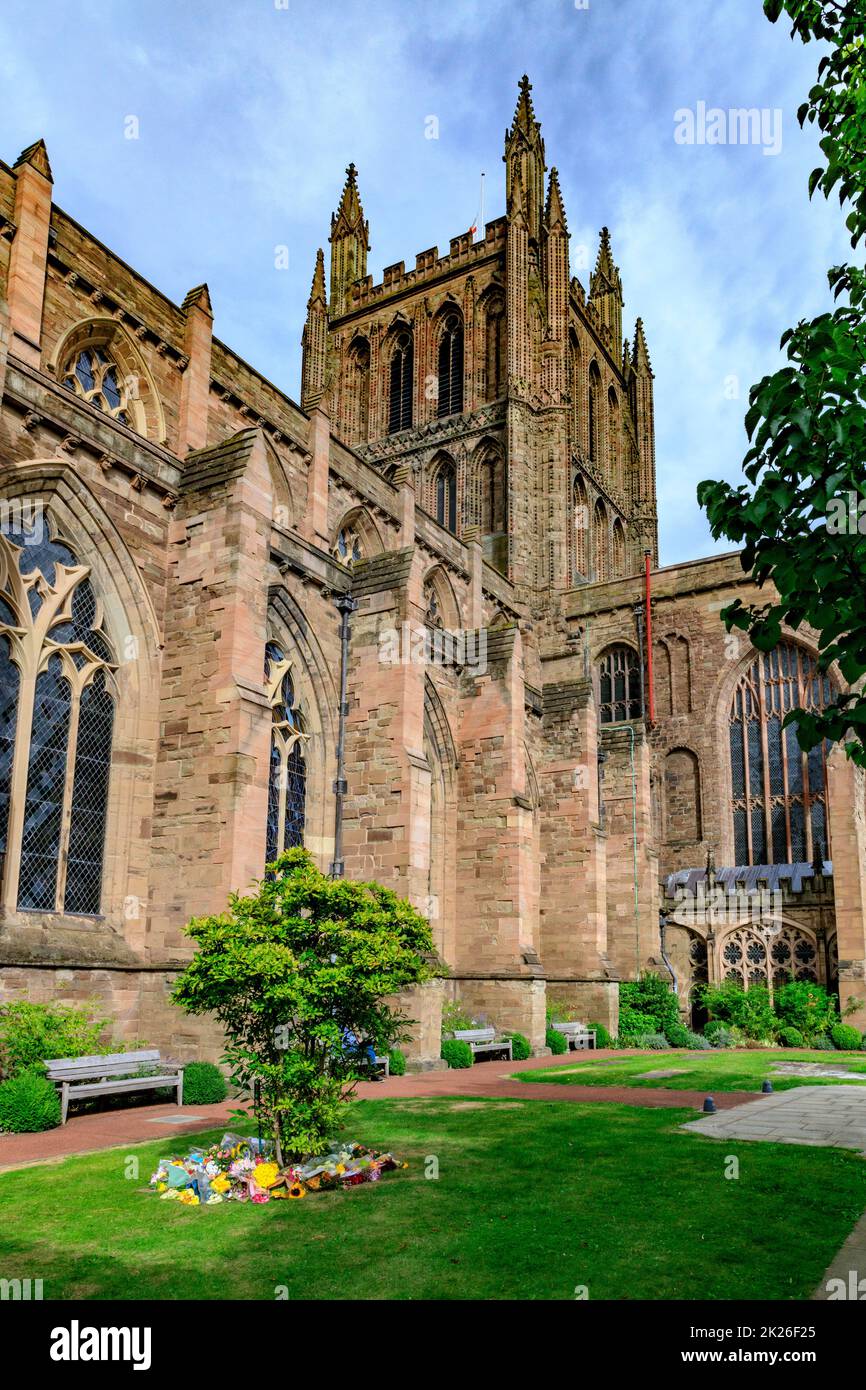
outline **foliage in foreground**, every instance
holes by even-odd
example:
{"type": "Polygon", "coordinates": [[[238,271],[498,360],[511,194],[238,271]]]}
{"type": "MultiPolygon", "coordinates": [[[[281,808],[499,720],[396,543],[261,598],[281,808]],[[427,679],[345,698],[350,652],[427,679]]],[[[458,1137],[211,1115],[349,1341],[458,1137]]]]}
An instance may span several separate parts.
{"type": "MultiPolygon", "coordinates": [[[[866,693],[859,682],[866,672],[866,350],[866,276],[860,267],[842,264],[827,273],[836,308],[783,333],[781,342],[790,363],[751,388],[745,424],[751,446],[742,465],[747,482],[735,487],[723,481],[704,481],[698,487],[698,500],[707,512],[713,535],[742,544],[741,565],[761,586],[769,582],[777,589],[778,601],[746,606],[738,599],[721,611],[727,627],[746,630],[757,649],[767,652],[781,640],[783,622],[795,630],[806,624],[817,632],[822,670],[837,660],[843,679],[859,688],[839,695],[824,712],[795,708],[786,714],[783,725],[796,724],[798,742],[807,750],[825,739],[843,741],[847,755],[866,767],[866,693]]],[[[792,22],[792,36],[823,45],[816,81],[798,112],[798,122],[818,125],[823,163],[810,174],[809,193],[838,194],[840,205],[851,205],[846,221],[854,249],[866,238],[866,58],[864,0],[765,0],[764,11],[773,23],[785,13],[792,22]]]]}
{"type": "Polygon", "coordinates": [[[384,1000],[429,976],[433,947],[428,923],[404,900],[379,884],[325,878],[303,848],[283,852],[251,896],[232,895],[227,913],[193,920],[186,931],[197,943],[196,954],[179,979],[173,1000],[192,1014],[214,1013],[228,1036],[226,1055],[234,1083],[245,1097],[264,1132],[275,1139],[278,1163],[320,1152],[337,1127],[341,1106],[367,1069],[368,1048],[381,1056],[405,1036],[405,1017],[384,1000]]]}
{"type": "Polygon", "coordinates": [[[227,1086],[222,1072],[211,1062],[194,1062],[184,1066],[183,1093],[184,1104],[193,1106],[215,1104],[225,1100],[227,1095],[227,1086]]]}

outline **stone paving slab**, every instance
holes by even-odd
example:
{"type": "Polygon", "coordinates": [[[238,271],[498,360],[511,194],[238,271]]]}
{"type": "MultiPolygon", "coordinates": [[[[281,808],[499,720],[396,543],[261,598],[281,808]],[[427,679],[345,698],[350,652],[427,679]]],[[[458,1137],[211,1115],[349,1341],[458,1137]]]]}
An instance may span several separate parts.
{"type": "Polygon", "coordinates": [[[686,1122],[683,1127],[711,1138],[757,1140],[818,1146],[835,1146],[853,1149],[866,1154],[866,1090],[858,1086],[841,1085],[836,1087],[820,1086],[805,1086],[769,1095],[759,1095],[750,1105],[686,1122]]]}
{"type": "Polygon", "coordinates": [[[813,1301],[866,1301],[866,1213],[861,1217],[829,1266],[821,1282],[811,1296],[813,1301]]]}

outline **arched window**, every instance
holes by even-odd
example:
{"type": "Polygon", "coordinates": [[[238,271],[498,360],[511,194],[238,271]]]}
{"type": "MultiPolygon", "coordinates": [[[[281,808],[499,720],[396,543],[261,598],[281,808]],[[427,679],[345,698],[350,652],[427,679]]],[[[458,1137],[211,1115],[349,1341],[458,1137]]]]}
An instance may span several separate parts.
{"type": "Polygon", "coordinates": [[[389,434],[411,427],[413,420],[413,399],[414,353],[412,333],[404,329],[398,335],[394,344],[390,361],[389,410],[389,434]]]}
{"type": "Polygon", "coordinates": [[[595,505],[593,515],[594,579],[599,581],[609,579],[609,538],[607,512],[600,498],[595,505]]]}
{"type": "Polygon", "coordinates": [[[128,386],[122,381],[116,364],[101,347],[91,347],[80,350],[63,379],[63,384],[71,391],[108,415],[124,424],[128,424],[128,386]]]}
{"type": "Polygon", "coordinates": [[[479,503],[479,519],[482,533],[486,535],[499,534],[505,530],[505,506],[504,463],[500,451],[491,445],[482,452],[478,467],[479,503]]]}
{"type": "Polygon", "coordinates": [[[269,641],[266,648],[265,684],[272,711],[272,727],[267,814],[266,863],[272,863],[282,851],[303,844],[304,837],[306,798],[306,764],[304,756],[304,746],[308,738],[303,726],[303,718],[296,702],[291,666],[278,644],[269,641]]]}
{"type": "Polygon", "coordinates": [[[452,462],[446,460],[440,465],[435,478],[435,513],[437,521],[452,533],[456,533],[456,471],[452,462]]]}
{"type": "Polygon", "coordinates": [[[363,548],[361,540],[355,527],[350,524],[341,528],[339,532],[332,552],[339,563],[351,567],[358,561],[363,558],[363,548]]]}
{"type": "Polygon", "coordinates": [[[345,413],[347,436],[350,443],[366,443],[369,435],[370,369],[371,358],[370,345],[366,338],[358,337],[351,343],[348,356],[348,369],[346,382],[347,394],[345,413]]]}
{"type": "Polygon", "coordinates": [[[438,388],[437,415],[441,417],[459,413],[463,410],[464,355],[464,333],[462,320],[457,312],[451,312],[445,319],[439,345],[438,362],[438,388]]]}
{"type": "Polygon", "coordinates": [[[574,550],[576,578],[586,579],[588,575],[590,512],[587,491],[582,479],[578,477],[574,481],[573,499],[574,550]]]}
{"type": "Polygon", "coordinates": [[[0,533],[0,845],[4,874],[3,896],[6,908],[97,916],[101,908],[104,849],[115,703],[114,657],[103,627],[102,606],[94,591],[88,570],[63,541],[51,539],[47,518],[41,517],[19,530],[0,533]]]}
{"type": "Polygon", "coordinates": [[[576,451],[581,448],[580,435],[581,370],[581,357],[579,344],[576,334],[570,330],[567,355],[567,371],[568,375],[567,386],[571,399],[570,423],[571,429],[571,441],[572,449],[576,451]]]}
{"type": "Polygon", "coordinates": [[[722,969],[726,980],[734,980],[746,989],[751,985],[765,985],[770,983],[776,989],[794,980],[817,983],[821,974],[819,956],[814,937],[796,927],[771,923],[775,930],[766,933],[755,927],[746,927],[733,931],[726,939],[721,950],[722,969]]]}
{"type": "Polygon", "coordinates": [[[610,479],[616,488],[621,489],[622,485],[621,468],[621,427],[619,403],[616,391],[611,387],[608,393],[608,468],[610,479]]]}
{"type": "Polygon", "coordinates": [[[614,522],[612,532],[612,578],[619,578],[624,576],[626,567],[625,534],[622,522],[617,518],[614,522]]]}
{"type": "Polygon", "coordinates": [[[506,321],[504,300],[499,294],[488,300],[485,318],[485,395],[488,402],[496,401],[504,394],[506,375],[506,321]]]}
{"type": "Polygon", "coordinates": [[[589,457],[592,462],[599,464],[601,457],[602,411],[602,386],[600,373],[597,364],[594,360],[590,363],[589,374],[589,397],[588,401],[589,413],[588,423],[589,427],[589,457]]]}
{"type": "Polygon", "coordinates": [[[640,718],[642,714],[641,695],[640,664],[638,654],[630,647],[617,644],[604,653],[599,664],[598,677],[599,722],[605,724],[640,718]]]}
{"type": "Polygon", "coordinates": [[[820,710],[833,701],[830,677],[818,672],[814,658],[795,643],[784,642],[768,653],[757,655],[737,685],[730,712],[730,745],[735,864],[740,865],[811,862],[817,853],[829,856],[825,745],[820,744],[807,753],[800,749],[793,724],[782,730],[783,716],[794,707],[820,710]]]}

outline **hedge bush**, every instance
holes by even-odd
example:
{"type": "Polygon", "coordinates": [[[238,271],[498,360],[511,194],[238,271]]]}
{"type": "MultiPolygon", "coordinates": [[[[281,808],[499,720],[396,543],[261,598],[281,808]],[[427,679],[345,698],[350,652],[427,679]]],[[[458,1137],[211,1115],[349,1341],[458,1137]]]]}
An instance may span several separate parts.
{"type": "Polygon", "coordinates": [[[184,1067],[183,1095],[184,1104],[193,1106],[219,1103],[227,1098],[227,1087],[225,1079],[218,1067],[209,1062],[194,1062],[184,1067]]]}
{"type": "Polygon", "coordinates": [[[691,1036],[690,1031],[679,1021],[668,1023],[663,1032],[671,1046],[675,1048],[687,1048],[691,1045],[689,1040],[691,1036]]]}
{"type": "Polygon", "coordinates": [[[795,1027],[790,1026],[781,1028],[777,1035],[778,1042],[784,1047],[795,1047],[799,1048],[804,1046],[804,1039],[802,1033],[795,1027]]]}
{"type": "Polygon", "coordinates": [[[670,1045],[666,1037],[663,1033],[649,1033],[636,1038],[632,1045],[640,1049],[657,1050],[669,1049],[670,1045]]]}
{"type": "Polygon", "coordinates": [[[596,1047],[600,1049],[603,1048],[610,1048],[614,1046],[614,1041],[611,1035],[604,1025],[596,1023],[591,1023],[587,1025],[590,1031],[595,1031],[596,1035],[596,1047]]]}
{"type": "Polygon", "coordinates": [[[473,1056],[472,1051],[468,1043],[462,1040],[444,1040],[441,1046],[441,1056],[447,1063],[449,1068],[456,1069],[464,1069],[473,1066],[473,1056]]]}
{"type": "Polygon", "coordinates": [[[85,1010],[71,1006],[14,1001],[0,1006],[0,1078],[5,1078],[52,1058],[69,1058],[103,1053],[111,1050],[111,1044],[101,1043],[100,1039],[105,1027],[105,1020],[94,1017],[85,1010]]]}
{"type": "Polygon", "coordinates": [[[399,1048],[394,1048],[389,1053],[389,1069],[390,1075],[397,1076],[403,1076],[406,1072],[406,1058],[404,1053],[399,1048]]]}
{"type": "Polygon", "coordinates": [[[532,1050],[528,1039],[522,1034],[518,1032],[508,1032],[503,1035],[512,1040],[512,1059],[515,1061],[523,1061],[529,1059],[532,1055],[532,1050]]]}
{"type": "Polygon", "coordinates": [[[710,1020],[704,1028],[704,1038],[714,1048],[724,1048],[733,1047],[736,1042],[736,1036],[733,1030],[719,1020],[710,1020]]]}
{"type": "Polygon", "coordinates": [[[811,1041],[809,1045],[812,1049],[816,1050],[835,1051],[835,1045],[830,1037],[826,1035],[821,1035],[811,1041]]]}
{"type": "Polygon", "coordinates": [[[646,973],[637,981],[623,982],[620,986],[620,1035],[634,1036],[647,1031],[666,1033],[668,1025],[677,1023],[679,1019],[677,999],[671,988],[670,980],[652,973],[646,973]],[[649,1029],[645,1026],[648,1019],[650,1023],[649,1029]]]}
{"type": "Polygon", "coordinates": [[[689,1040],[686,1045],[692,1050],[710,1050],[711,1044],[707,1038],[688,1029],[687,1034],[689,1040]]]}
{"type": "Polygon", "coordinates": [[[547,1029],[545,1037],[546,1044],[554,1055],[561,1055],[568,1051],[568,1042],[566,1036],[552,1027],[547,1029]]]}
{"type": "Polygon", "coordinates": [[[61,1123],[61,1108],[59,1096],[54,1086],[36,1068],[21,1071],[0,1084],[0,1130],[13,1133],[33,1133],[56,1127],[61,1123]]]}
{"type": "Polygon", "coordinates": [[[860,1032],[855,1026],[839,1023],[830,1029],[831,1040],[837,1049],[845,1051],[851,1051],[860,1050],[862,1041],[860,1032]]]}
{"type": "Polygon", "coordinates": [[[828,1035],[834,1025],[840,1023],[836,997],[829,993],[823,985],[809,981],[790,981],[778,989],[775,996],[775,1010],[780,1020],[786,1025],[798,1029],[808,1044],[820,1036],[828,1035]]]}

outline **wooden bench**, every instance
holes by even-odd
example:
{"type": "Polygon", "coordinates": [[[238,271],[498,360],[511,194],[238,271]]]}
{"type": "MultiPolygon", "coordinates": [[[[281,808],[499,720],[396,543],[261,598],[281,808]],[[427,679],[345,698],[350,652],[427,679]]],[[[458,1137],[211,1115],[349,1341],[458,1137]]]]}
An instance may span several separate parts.
{"type": "Polygon", "coordinates": [[[587,1029],[582,1023],[574,1022],[566,1023],[553,1023],[553,1029],[565,1035],[568,1041],[569,1049],[573,1050],[596,1049],[596,1030],[587,1029]]]}
{"type": "Polygon", "coordinates": [[[60,1087],[62,1122],[65,1126],[70,1101],[94,1096],[170,1087],[176,1090],[178,1107],[183,1104],[183,1064],[162,1058],[158,1050],[143,1050],[136,1052],[90,1056],[66,1059],[52,1059],[45,1062],[47,1078],[60,1087]],[[136,1071],[147,1071],[146,1075],[131,1076],[136,1071]]]}
{"type": "Polygon", "coordinates": [[[473,1054],[473,1059],[480,1054],[498,1053],[506,1056],[508,1060],[512,1061],[512,1040],[505,1038],[496,1039],[496,1033],[493,1026],[481,1029],[467,1030],[455,1030],[452,1036],[456,1040],[467,1042],[473,1054]]]}

